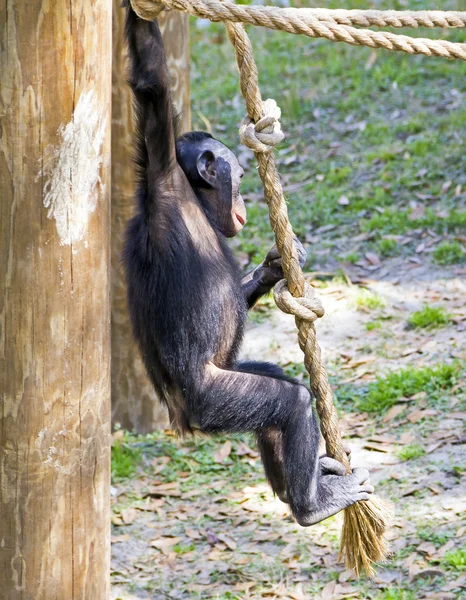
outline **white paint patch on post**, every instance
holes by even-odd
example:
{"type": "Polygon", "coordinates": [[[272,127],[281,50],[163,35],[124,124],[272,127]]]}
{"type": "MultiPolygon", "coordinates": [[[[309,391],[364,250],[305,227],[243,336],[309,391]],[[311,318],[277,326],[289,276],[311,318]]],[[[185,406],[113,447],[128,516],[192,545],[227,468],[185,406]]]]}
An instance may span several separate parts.
{"type": "Polygon", "coordinates": [[[61,125],[57,133],[61,141],[55,147],[49,146],[46,151],[47,157],[39,175],[45,178],[43,205],[48,209],[47,218],[54,218],[61,244],[69,245],[83,239],[87,231],[90,214],[95,210],[101,187],[100,170],[103,159],[101,151],[105,133],[106,121],[103,110],[95,93],[92,90],[81,95],[74,112],[72,120],[65,126],[61,125]]]}

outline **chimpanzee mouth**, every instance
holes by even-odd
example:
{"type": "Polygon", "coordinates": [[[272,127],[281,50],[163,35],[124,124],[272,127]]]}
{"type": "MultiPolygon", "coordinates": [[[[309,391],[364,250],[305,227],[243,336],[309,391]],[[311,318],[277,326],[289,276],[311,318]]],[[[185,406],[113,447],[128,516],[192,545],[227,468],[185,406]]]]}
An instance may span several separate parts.
{"type": "Polygon", "coordinates": [[[245,219],[242,216],[237,213],[235,213],[235,216],[239,223],[240,223],[243,227],[245,223],[245,219]]]}

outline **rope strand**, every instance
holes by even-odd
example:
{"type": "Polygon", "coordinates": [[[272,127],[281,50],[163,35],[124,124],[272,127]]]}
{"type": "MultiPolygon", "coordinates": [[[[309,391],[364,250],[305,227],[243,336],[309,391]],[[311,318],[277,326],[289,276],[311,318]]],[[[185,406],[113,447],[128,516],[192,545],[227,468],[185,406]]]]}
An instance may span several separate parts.
{"type": "Polygon", "coordinates": [[[290,8],[250,5],[239,5],[227,0],[131,0],[135,12],[142,18],[151,20],[157,16],[163,8],[173,9],[216,22],[240,23],[261,26],[294,34],[302,34],[312,38],[323,38],[336,42],[344,42],[351,45],[385,49],[395,51],[454,59],[466,60],[466,44],[425,38],[415,38],[395,33],[356,28],[369,26],[384,27],[428,27],[457,28],[466,27],[466,12],[442,11],[372,11],[290,8]]]}

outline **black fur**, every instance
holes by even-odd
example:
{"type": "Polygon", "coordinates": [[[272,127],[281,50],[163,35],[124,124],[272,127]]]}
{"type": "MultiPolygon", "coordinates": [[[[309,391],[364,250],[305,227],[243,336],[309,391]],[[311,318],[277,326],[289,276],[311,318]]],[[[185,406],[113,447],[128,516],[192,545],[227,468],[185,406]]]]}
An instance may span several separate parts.
{"type": "Polygon", "coordinates": [[[130,84],[133,90],[136,107],[138,184],[137,190],[138,212],[128,225],[124,255],[130,313],[134,331],[147,371],[159,396],[168,406],[172,422],[180,431],[190,431],[193,427],[212,433],[223,431],[251,431],[256,433],[267,475],[272,486],[282,499],[289,502],[294,515],[301,524],[310,525],[369,495],[368,487],[361,487],[362,473],[341,477],[341,464],[326,458],[326,471],[318,459],[319,431],[307,388],[284,375],[278,367],[264,363],[237,361],[247,309],[260,295],[269,291],[282,275],[276,252],[272,250],[262,265],[242,280],[239,270],[224,237],[229,234],[236,204],[241,207],[242,200],[238,194],[240,171],[236,158],[230,159],[227,149],[219,151],[216,172],[207,180],[199,168],[199,158],[209,146],[214,161],[218,144],[210,135],[199,132],[184,134],[175,145],[175,118],[168,88],[168,75],[159,25],[140,20],[128,7],[126,27],[130,61],[130,84]]]}

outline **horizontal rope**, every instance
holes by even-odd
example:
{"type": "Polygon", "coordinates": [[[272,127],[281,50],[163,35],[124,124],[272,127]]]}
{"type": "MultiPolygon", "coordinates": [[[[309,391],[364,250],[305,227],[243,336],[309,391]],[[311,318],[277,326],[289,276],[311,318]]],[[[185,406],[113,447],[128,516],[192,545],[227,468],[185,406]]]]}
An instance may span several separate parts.
{"type": "Polygon", "coordinates": [[[428,28],[457,28],[466,27],[466,12],[452,11],[402,11],[362,10],[330,9],[322,8],[308,9],[299,9],[302,13],[307,12],[322,21],[331,21],[339,24],[365,27],[374,26],[378,27],[411,28],[427,27],[428,28]]]}
{"type": "Polygon", "coordinates": [[[418,11],[355,11],[345,10],[284,8],[267,6],[239,5],[227,0],[131,0],[134,10],[144,19],[154,19],[163,7],[180,11],[216,22],[223,21],[261,26],[294,34],[302,34],[312,38],[323,38],[337,42],[344,42],[352,45],[379,48],[395,51],[454,59],[466,60],[466,44],[425,38],[414,38],[389,32],[375,31],[368,29],[357,29],[354,25],[386,27],[466,27],[466,12],[418,11]]]}

